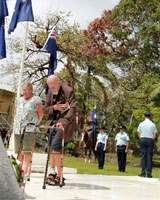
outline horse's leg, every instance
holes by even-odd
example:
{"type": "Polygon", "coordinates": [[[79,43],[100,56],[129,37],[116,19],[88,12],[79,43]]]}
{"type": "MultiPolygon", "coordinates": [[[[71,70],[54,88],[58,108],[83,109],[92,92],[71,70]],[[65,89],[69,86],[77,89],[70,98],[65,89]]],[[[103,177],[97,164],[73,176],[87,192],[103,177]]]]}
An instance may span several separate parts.
{"type": "Polygon", "coordinates": [[[85,162],[87,162],[87,149],[85,149],[85,162]]]}
{"type": "Polygon", "coordinates": [[[93,145],[93,149],[94,157],[94,161],[95,163],[97,159],[97,155],[95,149],[95,145],[93,145]]]}
{"type": "Polygon", "coordinates": [[[88,160],[89,164],[91,161],[91,154],[92,148],[89,148],[89,162],[88,160]]]}

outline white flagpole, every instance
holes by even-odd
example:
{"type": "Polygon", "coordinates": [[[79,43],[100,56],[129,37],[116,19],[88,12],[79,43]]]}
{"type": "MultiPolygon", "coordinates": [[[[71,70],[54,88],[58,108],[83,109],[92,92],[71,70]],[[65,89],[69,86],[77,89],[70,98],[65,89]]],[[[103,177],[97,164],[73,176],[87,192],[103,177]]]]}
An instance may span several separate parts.
{"type": "Polygon", "coordinates": [[[20,97],[22,84],[22,80],[24,68],[25,55],[26,51],[26,43],[27,39],[28,27],[28,22],[27,20],[26,25],[24,39],[23,47],[21,60],[21,64],[19,74],[18,88],[17,91],[17,101],[20,97]]]}
{"type": "MultiPolygon", "coordinates": [[[[22,80],[24,68],[25,55],[26,49],[27,34],[28,32],[28,20],[26,23],[24,38],[23,48],[22,52],[21,63],[19,73],[19,78],[17,92],[17,101],[20,97],[22,84],[22,80]]],[[[14,145],[15,141],[14,134],[12,134],[11,137],[10,141],[11,140],[9,147],[10,150],[14,151],[14,145]]],[[[13,129],[14,127],[14,120],[13,122],[13,129]]]]}

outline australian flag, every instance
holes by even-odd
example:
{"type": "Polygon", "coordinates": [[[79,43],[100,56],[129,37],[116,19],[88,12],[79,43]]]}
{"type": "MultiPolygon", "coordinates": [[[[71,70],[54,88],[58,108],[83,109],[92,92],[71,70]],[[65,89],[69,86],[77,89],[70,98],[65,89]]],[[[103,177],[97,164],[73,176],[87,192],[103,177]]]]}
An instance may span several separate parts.
{"type": "Polygon", "coordinates": [[[0,59],[2,59],[6,57],[6,51],[5,36],[5,17],[8,16],[8,11],[7,7],[6,0],[1,0],[0,3],[0,59]]]}
{"type": "Polygon", "coordinates": [[[92,114],[91,119],[93,123],[92,132],[92,138],[95,145],[97,139],[96,134],[96,127],[97,123],[96,110],[96,106],[95,104],[92,114]]]}
{"type": "MultiPolygon", "coordinates": [[[[56,36],[55,32],[54,27],[53,27],[45,44],[43,49],[48,51],[50,54],[50,59],[48,72],[48,76],[52,75],[53,73],[54,75],[54,70],[56,69],[57,65],[57,58],[56,43],[56,36]]],[[[45,93],[47,94],[48,92],[48,87],[47,85],[45,93]]]]}
{"type": "Polygon", "coordinates": [[[34,22],[34,18],[33,13],[31,0],[17,0],[16,3],[14,12],[10,23],[8,33],[11,34],[9,33],[13,32],[16,27],[18,22],[29,21],[34,22]]]}
{"type": "Polygon", "coordinates": [[[1,21],[4,17],[8,16],[8,11],[7,7],[6,0],[1,0],[0,3],[0,19],[1,21]]]}

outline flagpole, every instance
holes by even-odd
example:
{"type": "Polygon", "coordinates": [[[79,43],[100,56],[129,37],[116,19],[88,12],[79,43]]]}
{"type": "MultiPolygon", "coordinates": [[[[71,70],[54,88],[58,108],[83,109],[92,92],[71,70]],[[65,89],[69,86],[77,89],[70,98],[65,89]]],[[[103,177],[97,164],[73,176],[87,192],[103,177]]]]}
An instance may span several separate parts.
{"type": "MultiPolygon", "coordinates": [[[[28,20],[26,23],[25,29],[24,40],[22,53],[21,62],[19,73],[19,78],[17,92],[17,101],[20,97],[22,83],[22,79],[24,66],[25,56],[26,48],[26,44],[28,29],[28,20]]],[[[15,144],[14,138],[14,134],[11,135],[11,136],[9,148],[10,150],[14,151],[14,142],[15,144]]],[[[14,121],[13,119],[13,123],[14,125],[14,121]]],[[[16,110],[16,105],[15,108],[16,110]]],[[[14,126],[13,127],[14,129],[14,126]]]]}
{"type": "Polygon", "coordinates": [[[26,22],[25,31],[24,40],[22,53],[21,62],[19,74],[19,78],[17,92],[17,101],[20,97],[22,84],[22,80],[24,68],[25,57],[26,49],[27,34],[28,32],[28,21],[26,22]]]}

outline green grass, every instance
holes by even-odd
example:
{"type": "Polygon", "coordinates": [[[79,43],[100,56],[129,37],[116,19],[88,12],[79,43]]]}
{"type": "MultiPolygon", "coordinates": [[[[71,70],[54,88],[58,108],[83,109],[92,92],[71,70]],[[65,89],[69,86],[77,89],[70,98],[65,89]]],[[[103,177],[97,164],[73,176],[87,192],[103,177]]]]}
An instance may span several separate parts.
{"type": "MultiPolygon", "coordinates": [[[[97,161],[95,164],[94,162],[90,163],[85,163],[84,158],[80,158],[70,157],[65,156],[64,159],[64,166],[67,167],[76,168],[78,174],[86,174],[103,175],[107,175],[126,176],[136,176],[140,174],[141,172],[141,168],[137,166],[136,167],[134,166],[127,165],[126,168],[126,173],[118,172],[118,168],[116,160],[113,163],[109,162],[105,162],[103,171],[98,169],[98,165],[97,161]]],[[[140,158],[131,156],[128,156],[127,161],[127,162],[131,162],[138,163],[139,166],[140,164],[140,158]]],[[[157,168],[153,168],[152,175],[155,178],[159,178],[159,169],[157,168]]],[[[113,154],[112,156],[113,160],[116,159],[116,155],[113,154]]]]}
{"type": "MultiPolygon", "coordinates": [[[[86,163],[84,162],[84,158],[78,157],[79,158],[74,157],[70,157],[64,156],[64,166],[67,167],[76,168],[78,174],[86,174],[103,175],[107,175],[126,176],[136,176],[140,174],[141,173],[140,162],[140,156],[137,156],[127,155],[127,161],[126,172],[124,173],[118,172],[117,157],[118,156],[114,153],[106,153],[106,160],[112,160],[112,162],[105,161],[104,168],[103,170],[99,170],[98,167],[98,163],[96,162],[95,164],[94,162],[90,163],[86,163]]],[[[154,154],[153,158],[153,162],[160,168],[160,155],[154,154]]],[[[160,173],[158,168],[153,168],[152,171],[152,176],[155,178],[160,178],[160,173]]],[[[36,148],[35,152],[42,153],[44,153],[44,147],[42,148],[36,148]]]]}

